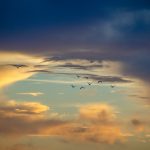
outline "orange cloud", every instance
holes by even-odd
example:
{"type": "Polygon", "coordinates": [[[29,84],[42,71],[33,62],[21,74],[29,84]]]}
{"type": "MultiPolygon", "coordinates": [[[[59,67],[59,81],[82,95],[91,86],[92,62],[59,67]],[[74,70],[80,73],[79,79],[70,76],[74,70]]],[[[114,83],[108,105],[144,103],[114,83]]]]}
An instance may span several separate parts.
{"type": "Polygon", "coordinates": [[[23,80],[31,76],[32,75],[34,74],[32,73],[26,73],[23,71],[12,67],[4,66],[0,66],[0,71],[1,69],[0,74],[0,82],[1,80],[0,85],[1,89],[2,88],[17,81],[23,80]]]}
{"type": "Polygon", "coordinates": [[[49,108],[49,107],[36,102],[18,102],[11,100],[12,101],[8,101],[4,100],[6,101],[0,101],[0,113],[6,116],[7,115],[18,115],[22,114],[20,115],[25,114],[23,115],[28,114],[39,114],[44,112],[50,109],[49,108]]]}
{"type": "Polygon", "coordinates": [[[143,118],[144,119],[134,118],[131,120],[132,127],[134,128],[135,132],[139,133],[144,132],[148,132],[149,133],[150,132],[149,127],[149,120],[146,120],[143,118]]]}
{"type": "Polygon", "coordinates": [[[82,119],[95,122],[103,122],[103,123],[114,120],[114,119],[116,116],[116,114],[114,110],[111,106],[104,104],[89,104],[87,105],[81,106],[79,112],[81,120],[82,119]]]}
{"type": "Polygon", "coordinates": [[[1,135],[7,136],[11,136],[15,135],[16,136],[34,134],[38,134],[43,133],[44,130],[53,126],[56,126],[57,124],[61,124],[65,121],[59,120],[61,119],[54,118],[51,118],[51,114],[52,114],[52,117],[53,117],[53,113],[51,113],[48,115],[44,113],[49,110],[49,107],[36,102],[24,102],[6,101],[0,101],[0,131],[1,135]]]}
{"type": "Polygon", "coordinates": [[[51,112],[47,115],[43,113],[48,111],[48,107],[39,103],[26,102],[4,101],[0,101],[0,132],[2,135],[9,136],[32,135],[39,136],[39,135],[48,136],[46,135],[52,136],[57,135],[69,140],[81,141],[98,142],[103,142],[107,143],[112,144],[118,141],[123,142],[126,134],[122,132],[120,125],[115,121],[114,116],[115,111],[109,106],[102,104],[98,104],[97,106],[94,104],[82,106],[80,109],[78,116],[79,119],[67,120],[61,119],[57,117],[50,117],[50,115],[54,113],[51,112]],[[82,122],[85,118],[86,122],[82,122]]]}
{"type": "Polygon", "coordinates": [[[23,80],[31,76],[36,73],[30,72],[27,73],[27,71],[31,70],[32,66],[36,64],[37,64],[42,61],[42,60],[43,59],[32,56],[30,56],[25,54],[17,53],[1,52],[0,53],[0,84],[0,88],[2,88],[8,85],[18,81],[23,80]],[[9,65],[10,64],[24,64],[28,66],[26,67],[25,67],[17,69],[16,67],[9,65]]]}

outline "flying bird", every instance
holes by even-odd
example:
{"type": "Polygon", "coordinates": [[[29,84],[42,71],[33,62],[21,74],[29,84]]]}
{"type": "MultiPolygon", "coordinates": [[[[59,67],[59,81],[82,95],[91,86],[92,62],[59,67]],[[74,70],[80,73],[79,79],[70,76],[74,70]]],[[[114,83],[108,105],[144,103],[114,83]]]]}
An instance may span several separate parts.
{"type": "Polygon", "coordinates": [[[85,89],[85,87],[81,86],[80,89],[81,91],[81,89],[85,89]]]}
{"type": "Polygon", "coordinates": [[[88,83],[88,85],[91,85],[93,83],[88,83]]]}
{"type": "Polygon", "coordinates": [[[71,85],[72,88],[75,88],[77,86],[71,85]]]}
{"type": "Polygon", "coordinates": [[[94,61],[95,60],[90,60],[90,63],[93,63],[94,61]]]}
{"type": "Polygon", "coordinates": [[[27,65],[19,64],[9,64],[9,65],[17,68],[18,69],[24,67],[29,67],[27,65]]]}
{"type": "Polygon", "coordinates": [[[76,74],[77,78],[81,78],[79,77],[81,76],[77,75],[76,74]]]}
{"type": "Polygon", "coordinates": [[[114,88],[116,86],[112,85],[111,84],[111,88],[114,88]]]}
{"type": "Polygon", "coordinates": [[[99,79],[98,83],[102,83],[101,79],[100,81],[99,79]]]}

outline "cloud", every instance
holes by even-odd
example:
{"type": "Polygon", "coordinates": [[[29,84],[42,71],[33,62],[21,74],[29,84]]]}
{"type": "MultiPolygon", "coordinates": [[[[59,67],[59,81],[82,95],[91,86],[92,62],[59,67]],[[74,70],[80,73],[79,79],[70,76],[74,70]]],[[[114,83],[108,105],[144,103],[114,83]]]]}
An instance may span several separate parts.
{"type": "Polygon", "coordinates": [[[42,60],[42,58],[40,57],[36,57],[38,56],[31,55],[21,52],[16,52],[10,53],[9,51],[5,51],[1,50],[0,53],[0,59],[1,57],[0,62],[1,65],[13,64],[17,64],[20,63],[18,64],[22,63],[20,64],[25,63],[27,65],[36,65],[36,64],[41,62],[42,60]]]}
{"type": "Polygon", "coordinates": [[[147,130],[149,125],[148,120],[146,122],[144,119],[134,118],[131,120],[131,123],[136,132],[141,133],[142,132],[146,132],[144,131],[150,132],[147,130]]]}
{"type": "MultiPolygon", "coordinates": [[[[70,82],[64,81],[47,81],[48,82],[64,83],[72,84],[76,84],[81,83],[83,84],[89,81],[95,83],[92,85],[96,84],[96,82],[100,80],[104,83],[112,83],[118,85],[116,86],[121,86],[127,88],[128,86],[128,93],[123,93],[127,95],[128,95],[136,100],[137,99],[143,100],[143,102],[149,104],[149,82],[145,82],[148,81],[138,76],[132,74],[132,72],[135,68],[138,71],[135,66],[134,69],[128,72],[127,70],[133,65],[132,61],[134,61],[134,59],[131,60],[131,65],[130,66],[130,61],[123,62],[119,60],[120,61],[100,60],[98,62],[98,59],[92,60],[92,64],[89,58],[89,60],[84,59],[84,57],[80,59],[76,59],[76,57],[71,59],[62,58],[58,60],[51,58],[47,60],[47,63],[51,62],[50,66],[53,66],[54,68],[53,72],[50,73],[54,74],[59,75],[73,76],[71,77],[78,75],[80,76],[80,83],[77,81],[68,81],[70,82]],[[84,80],[83,82],[84,77],[89,77],[88,81],[84,80]],[[54,65],[56,61],[57,63],[54,67],[52,64],[53,61],[54,65]],[[100,65],[101,67],[98,66],[100,65]],[[138,92],[141,91],[143,92],[138,92]]],[[[136,57],[136,59],[141,59],[142,58],[138,58],[140,55],[138,56],[139,53],[135,53],[136,57]]],[[[143,71],[141,71],[140,74],[143,74],[143,71]]],[[[85,51],[81,51],[81,53],[83,52],[85,51]]],[[[86,56],[87,54],[83,55],[86,56]]],[[[43,82],[47,82],[45,81],[43,81],[43,82]]]]}
{"type": "Polygon", "coordinates": [[[0,71],[1,69],[0,74],[0,81],[1,79],[0,87],[4,87],[15,82],[26,79],[34,74],[32,73],[25,73],[21,71],[17,70],[19,69],[4,66],[0,66],[0,71]]]}
{"type": "Polygon", "coordinates": [[[134,126],[134,128],[135,126],[138,131],[143,131],[144,127],[142,122],[140,120],[134,119],[133,118],[132,123],[134,126]]]}
{"type": "Polygon", "coordinates": [[[8,115],[12,116],[10,115],[15,115],[24,114],[22,115],[31,114],[39,114],[48,110],[50,108],[46,106],[36,102],[18,102],[11,100],[12,101],[8,101],[4,100],[6,101],[0,101],[0,113],[3,115],[10,116],[8,115]]]}
{"type": "Polygon", "coordinates": [[[112,82],[125,83],[129,83],[133,82],[131,78],[124,77],[121,73],[121,68],[123,67],[121,63],[116,61],[117,62],[109,61],[104,61],[98,62],[100,61],[93,61],[91,64],[91,61],[84,59],[71,59],[67,60],[59,60],[53,62],[54,65],[53,66],[51,61],[50,66],[51,67],[53,67],[53,73],[52,71],[49,73],[59,75],[73,76],[80,75],[80,78],[85,78],[87,75],[90,80],[94,80],[96,81],[101,80],[104,82],[112,82]],[[55,62],[56,62],[58,63],[55,64],[55,62]]]}
{"type": "Polygon", "coordinates": [[[110,106],[106,104],[87,104],[89,105],[84,105],[79,107],[79,113],[76,121],[73,121],[68,124],[65,124],[61,127],[58,126],[51,131],[51,132],[56,134],[57,135],[64,137],[69,140],[82,141],[86,141],[91,142],[113,144],[117,142],[124,142],[129,134],[122,131],[122,128],[116,119],[116,111],[110,106]]]}
{"type": "Polygon", "coordinates": [[[91,70],[95,68],[101,68],[104,66],[101,64],[97,64],[93,65],[95,64],[87,65],[82,65],[69,63],[65,63],[67,64],[59,65],[56,67],[69,68],[77,69],[86,70],[91,70]]]}
{"type": "Polygon", "coordinates": [[[27,72],[30,73],[54,73],[48,70],[38,69],[39,70],[35,69],[37,70],[31,70],[27,72]]]}
{"type": "Polygon", "coordinates": [[[43,95],[45,93],[37,92],[29,92],[25,93],[18,93],[16,94],[25,95],[30,95],[35,97],[38,96],[43,95]]]}
{"type": "Polygon", "coordinates": [[[111,106],[104,104],[91,104],[87,105],[81,106],[79,111],[80,117],[81,119],[91,121],[97,123],[102,122],[100,123],[104,123],[108,122],[113,121],[116,116],[115,112],[111,106]]]}
{"type": "Polygon", "coordinates": [[[25,144],[19,143],[21,144],[15,144],[8,148],[5,149],[9,150],[33,150],[34,146],[31,144],[25,144]]]}
{"type": "Polygon", "coordinates": [[[126,134],[122,132],[119,126],[115,125],[111,125],[111,126],[107,124],[108,125],[103,125],[99,124],[97,125],[91,124],[87,125],[81,124],[77,123],[79,124],[75,124],[65,125],[59,128],[60,127],[53,128],[52,134],[54,132],[56,134],[62,137],[64,137],[68,140],[71,140],[79,142],[85,142],[100,143],[113,144],[117,142],[124,142],[126,138],[126,134]]]}
{"type": "Polygon", "coordinates": [[[17,137],[23,135],[36,134],[45,133],[45,130],[52,127],[53,126],[55,126],[63,124],[65,121],[60,120],[62,119],[57,119],[57,115],[53,113],[51,113],[48,115],[46,115],[46,113],[49,109],[49,107],[36,102],[24,102],[8,101],[4,100],[6,101],[0,101],[0,129],[1,135],[6,136],[15,136],[17,137]]]}
{"type": "MultiPolygon", "coordinates": [[[[136,4],[134,7],[132,2],[130,9],[122,9],[118,11],[112,9],[108,16],[97,17],[97,19],[89,23],[82,24],[82,26],[75,24],[75,27],[71,27],[67,26],[67,30],[63,27],[53,31],[49,29],[43,30],[37,33],[28,32],[24,35],[17,32],[16,36],[5,36],[0,39],[1,48],[10,49],[10,52],[6,53],[0,53],[0,80],[0,87],[4,87],[18,81],[26,79],[37,73],[49,73],[47,66],[43,66],[46,64],[59,70],[59,67],[67,70],[69,68],[71,73],[66,73],[62,71],[62,74],[74,75],[74,72],[84,76],[88,75],[93,81],[102,80],[105,82],[114,82],[120,85],[122,83],[133,83],[128,87],[131,93],[135,100],[137,97],[149,101],[150,77],[150,73],[149,69],[150,64],[149,37],[150,13],[149,9],[145,9],[148,5],[141,10],[137,7],[143,7],[136,4]],[[107,68],[102,64],[90,64],[85,65],[82,60],[95,61],[106,61],[116,62],[122,66],[118,69],[116,65],[107,68]],[[23,51],[38,55],[49,57],[53,57],[50,61],[44,62],[43,59],[19,53],[11,53],[14,51],[23,51]],[[30,67],[18,69],[5,64],[26,64],[30,67]],[[80,59],[77,63],[68,62],[69,59],[75,60],[80,59]],[[140,80],[145,84],[140,84],[141,82],[132,82],[136,80],[140,80]],[[132,10],[131,7],[137,8],[132,10]],[[57,58],[59,54],[61,57],[57,58]]],[[[120,124],[116,118],[117,114],[112,107],[101,104],[93,105],[93,104],[80,107],[79,113],[77,119],[67,120],[62,120],[54,117],[53,119],[46,115],[47,109],[42,104],[20,103],[13,101],[7,103],[3,103],[2,114],[0,117],[0,132],[5,135],[28,135],[32,134],[39,135],[57,135],[65,137],[72,140],[97,142],[114,143],[119,141],[123,141],[127,133],[124,133],[122,129],[125,125],[120,124]],[[15,102],[14,106],[10,105],[15,102]]],[[[141,132],[145,129],[145,122],[134,118],[131,122],[133,127],[141,132]]],[[[61,81],[52,81],[44,80],[44,82],[52,82],[66,84],[74,83],[75,82],[61,81]]],[[[97,13],[101,15],[106,13],[97,13]]],[[[52,114],[50,111],[50,117],[52,114]]]]}
{"type": "Polygon", "coordinates": [[[128,90],[126,94],[127,94],[130,99],[134,99],[137,100],[145,105],[147,105],[147,107],[150,103],[150,89],[149,91],[150,87],[149,82],[148,82],[141,80],[137,80],[131,87],[130,85],[131,90],[128,90]]]}
{"type": "Polygon", "coordinates": [[[118,141],[123,142],[125,139],[127,134],[123,132],[119,124],[115,119],[115,112],[112,107],[107,105],[101,104],[96,105],[94,104],[82,106],[79,109],[78,119],[74,118],[70,120],[66,120],[65,118],[60,119],[57,115],[53,116],[53,111],[48,114],[46,112],[48,111],[48,107],[39,103],[27,102],[4,101],[1,101],[0,104],[0,132],[2,136],[16,137],[25,135],[30,136],[34,135],[35,136],[43,135],[44,136],[59,136],[68,140],[74,140],[79,142],[81,141],[98,142],[102,142],[112,144],[118,141]]]}
{"type": "MultiPolygon", "coordinates": [[[[93,77],[93,75],[91,75],[92,77],[90,77],[89,73],[88,76],[89,74],[89,79],[88,81],[84,79],[82,80],[77,80],[79,81],[75,80],[71,81],[69,80],[70,81],[64,80],[54,80],[38,79],[27,79],[27,81],[36,82],[50,83],[63,84],[76,84],[76,85],[78,84],[87,85],[87,82],[93,82],[93,85],[100,85],[96,82],[99,80],[102,80],[105,84],[105,82],[110,83],[132,83],[132,81],[124,79],[122,79],[119,77],[114,77],[110,76],[104,77],[106,76],[101,77],[95,76],[93,77]],[[94,82],[93,80],[94,79],[94,82]]],[[[83,74],[86,75],[87,77],[87,74],[83,74]]],[[[63,74],[65,74],[64,72],[63,74]]],[[[68,76],[68,73],[67,74],[68,76]]]]}
{"type": "Polygon", "coordinates": [[[0,78],[1,82],[0,83],[0,87],[2,88],[8,85],[18,81],[27,79],[28,78],[34,74],[33,72],[27,73],[32,67],[32,65],[39,63],[42,59],[41,58],[28,55],[20,53],[15,52],[11,54],[12,53],[4,52],[0,52],[0,78]],[[10,65],[8,64],[23,64],[27,66],[28,67],[25,67],[17,69],[17,68],[10,65]]]}
{"type": "MultiPolygon", "coordinates": [[[[82,59],[92,60],[103,61],[101,60],[110,61],[117,61],[123,63],[122,71],[126,76],[130,76],[138,78],[146,81],[150,81],[150,73],[148,68],[150,64],[149,57],[149,47],[150,49],[149,38],[150,10],[145,8],[140,9],[126,10],[112,11],[109,16],[103,18],[97,18],[96,22],[89,23],[82,26],[72,28],[67,26],[67,29],[60,29],[49,33],[50,28],[42,32],[43,37],[39,36],[34,37],[34,36],[27,37],[27,35],[23,38],[17,37],[17,39],[14,38],[9,40],[6,37],[6,42],[1,42],[1,48],[4,44],[5,49],[14,49],[20,51],[24,51],[26,48],[26,52],[30,52],[32,46],[32,53],[34,54],[45,55],[45,57],[50,57],[44,59],[45,61],[50,60],[51,63],[54,60],[58,61],[62,60],[75,59],[82,59]],[[12,43],[14,44],[7,44],[12,43]]],[[[72,68],[78,68],[87,69],[87,67],[81,65],[73,64],[72,68]]],[[[8,61],[8,59],[11,54],[9,54],[5,61],[8,61]]],[[[41,31],[39,34],[41,35],[41,31]]],[[[17,56],[17,58],[21,58],[17,56]]],[[[18,59],[14,60],[17,61],[18,59]]]]}

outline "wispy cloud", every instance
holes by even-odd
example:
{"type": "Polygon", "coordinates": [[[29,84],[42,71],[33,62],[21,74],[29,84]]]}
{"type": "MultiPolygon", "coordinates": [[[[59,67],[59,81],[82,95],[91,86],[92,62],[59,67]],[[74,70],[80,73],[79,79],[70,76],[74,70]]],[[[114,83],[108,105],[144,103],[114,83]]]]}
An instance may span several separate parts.
{"type": "Polygon", "coordinates": [[[36,96],[34,97],[39,96],[45,94],[41,92],[25,92],[23,93],[16,93],[18,94],[23,95],[27,95],[36,96]]]}

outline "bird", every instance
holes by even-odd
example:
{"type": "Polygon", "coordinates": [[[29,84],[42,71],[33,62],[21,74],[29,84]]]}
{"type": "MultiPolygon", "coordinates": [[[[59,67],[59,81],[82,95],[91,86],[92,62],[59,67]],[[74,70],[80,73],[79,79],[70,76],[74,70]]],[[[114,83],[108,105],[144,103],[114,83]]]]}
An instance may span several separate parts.
{"type": "Polygon", "coordinates": [[[19,64],[9,64],[9,65],[17,68],[18,69],[24,67],[29,67],[27,65],[19,64]]]}
{"type": "Polygon", "coordinates": [[[73,88],[75,88],[75,86],[73,85],[70,86],[73,88]]]}
{"type": "Polygon", "coordinates": [[[93,63],[94,61],[95,60],[90,60],[90,63],[93,63]]]}
{"type": "Polygon", "coordinates": [[[91,85],[93,83],[89,83],[88,81],[88,85],[91,85]]]}
{"type": "Polygon", "coordinates": [[[111,84],[111,88],[114,88],[116,86],[112,85],[111,84]]]}
{"type": "Polygon", "coordinates": [[[90,77],[85,77],[83,78],[88,79],[90,77]]]}
{"type": "Polygon", "coordinates": [[[81,76],[77,75],[76,74],[77,78],[81,78],[79,77],[81,76]]]}
{"type": "Polygon", "coordinates": [[[85,87],[81,86],[80,89],[81,91],[81,89],[85,89],[85,87]]]}
{"type": "Polygon", "coordinates": [[[101,79],[100,81],[99,79],[98,83],[102,83],[101,79]]]}

